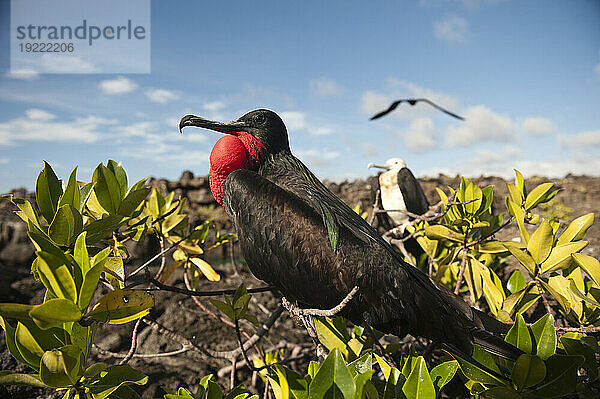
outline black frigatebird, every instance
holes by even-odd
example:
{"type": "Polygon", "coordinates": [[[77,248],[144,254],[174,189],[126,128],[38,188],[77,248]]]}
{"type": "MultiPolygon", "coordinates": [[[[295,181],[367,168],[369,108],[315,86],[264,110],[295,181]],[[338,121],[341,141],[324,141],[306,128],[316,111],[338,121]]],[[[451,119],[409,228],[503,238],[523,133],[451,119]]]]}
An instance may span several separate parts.
{"type": "Polygon", "coordinates": [[[367,166],[370,168],[374,167],[386,170],[379,174],[378,178],[381,202],[383,209],[388,210],[387,214],[390,218],[395,226],[399,226],[403,230],[409,221],[413,219],[406,211],[418,215],[422,215],[429,210],[429,204],[421,186],[413,174],[406,166],[405,162],[399,158],[390,158],[382,165],[371,163],[367,166]]]}
{"type": "Polygon", "coordinates": [[[429,104],[435,108],[457,119],[464,120],[464,118],[444,108],[425,98],[418,98],[416,99],[402,99],[395,101],[385,110],[378,113],[370,118],[370,120],[374,120],[384,116],[397,108],[397,106],[403,102],[406,102],[412,106],[419,102],[424,102],[429,104]]]}
{"type": "Polygon", "coordinates": [[[215,143],[210,156],[210,186],[215,199],[224,207],[236,229],[244,256],[251,271],[256,277],[278,288],[286,298],[302,307],[328,309],[337,305],[356,285],[360,289],[341,313],[357,325],[366,322],[379,330],[402,337],[407,334],[429,338],[456,355],[468,358],[472,353],[472,344],[476,343],[492,353],[514,360],[521,352],[493,333],[506,333],[508,328],[497,320],[467,305],[462,299],[434,283],[422,272],[406,263],[398,253],[361,217],[323,185],[307,167],[290,152],[287,129],[280,117],[272,111],[260,109],[248,113],[231,122],[216,122],[192,115],[183,116],[178,127],[196,126],[228,134],[215,143]]]}

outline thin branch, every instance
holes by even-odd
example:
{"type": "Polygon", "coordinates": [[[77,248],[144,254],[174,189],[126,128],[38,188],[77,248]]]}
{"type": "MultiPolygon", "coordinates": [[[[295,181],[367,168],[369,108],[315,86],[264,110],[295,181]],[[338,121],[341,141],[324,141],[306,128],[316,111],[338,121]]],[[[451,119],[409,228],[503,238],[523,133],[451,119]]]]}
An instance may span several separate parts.
{"type": "Polygon", "coordinates": [[[570,332],[589,333],[596,333],[600,332],[600,327],[556,327],[556,331],[561,332],[570,332]]]}
{"type": "Polygon", "coordinates": [[[463,251],[462,259],[457,279],[456,286],[454,292],[454,294],[458,295],[462,282],[464,273],[466,266],[468,255],[468,248],[465,247],[463,251]]]}
{"type": "Polygon", "coordinates": [[[155,260],[157,259],[179,245],[182,242],[186,240],[190,237],[192,233],[191,233],[186,236],[182,238],[157,254],[144,263],[139,267],[127,276],[129,278],[135,275],[144,269],[151,263],[155,260]]]}
{"type": "Polygon", "coordinates": [[[551,307],[550,306],[543,290],[543,288],[539,280],[535,279],[535,283],[540,295],[541,296],[545,307],[547,312],[548,313],[553,315],[554,314],[551,307]]]}
{"type": "Polygon", "coordinates": [[[231,363],[230,383],[230,390],[234,390],[233,389],[235,385],[235,380],[236,368],[237,358],[232,358],[231,363]]]}
{"type": "Polygon", "coordinates": [[[137,320],[132,332],[131,343],[130,349],[126,355],[119,363],[119,365],[123,365],[127,363],[135,354],[135,352],[137,348],[137,337],[138,329],[143,318],[143,317],[137,320]]]}
{"type": "MultiPolygon", "coordinates": [[[[166,257],[164,252],[165,246],[164,240],[164,236],[161,236],[159,240],[160,250],[161,254],[162,252],[163,254],[161,257],[161,263],[159,269],[156,274],[155,273],[154,279],[158,280],[160,277],[166,265],[166,257]]],[[[153,283],[151,282],[148,287],[148,288],[152,288],[153,283]]]]}
{"type": "MultiPolygon", "coordinates": [[[[182,347],[182,348],[174,351],[168,352],[159,353],[151,354],[141,354],[135,353],[131,356],[134,358],[151,358],[164,357],[175,356],[189,351],[192,349],[189,347],[182,347]]],[[[101,354],[106,356],[110,356],[116,358],[127,358],[128,354],[124,355],[124,354],[117,353],[106,350],[100,347],[93,343],[93,348],[97,350],[101,354]]]]}
{"type": "Polygon", "coordinates": [[[509,224],[514,220],[514,217],[511,217],[500,226],[496,229],[490,233],[476,240],[466,244],[465,246],[468,248],[474,246],[491,237],[494,235],[509,224]]]}
{"type": "Polygon", "coordinates": [[[355,286],[342,300],[339,304],[332,308],[327,310],[317,309],[304,309],[300,308],[296,305],[292,304],[284,297],[282,299],[283,304],[290,312],[297,316],[311,316],[332,317],[339,313],[348,304],[355,294],[359,291],[359,287],[355,286]]]}
{"type": "MultiPolygon", "coordinates": [[[[228,289],[209,291],[195,291],[181,288],[164,284],[152,277],[148,276],[148,281],[154,284],[157,288],[149,289],[145,289],[145,291],[168,291],[177,293],[185,295],[192,297],[201,297],[227,295],[232,295],[236,293],[236,289],[228,289]]],[[[247,291],[249,293],[257,293],[262,292],[277,291],[276,287],[269,286],[264,287],[254,288],[248,288],[247,291]]]]}

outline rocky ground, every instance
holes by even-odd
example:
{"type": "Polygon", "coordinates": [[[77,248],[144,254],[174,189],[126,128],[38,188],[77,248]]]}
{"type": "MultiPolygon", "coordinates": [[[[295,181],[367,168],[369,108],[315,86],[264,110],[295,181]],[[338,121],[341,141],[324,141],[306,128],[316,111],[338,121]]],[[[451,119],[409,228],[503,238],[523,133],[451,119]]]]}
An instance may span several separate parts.
{"type": "MultiPolygon", "coordinates": [[[[0,200],[0,275],[0,302],[15,302],[36,304],[42,301],[40,286],[29,274],[30,264],[34,256],[34,250],[27,237],[25,225],[12,213],[14,209],[8,201],[0,200]]],[[[152,318],[196,343],[218,350],[230,350],[236,347],[235,330],[214,319],[187,297],[166,292],[157,293],[156,306],[151,314],[152,318]]],[[[212,358],[191,351],[176,356],[132,359],[129,364],[150,376],[149,381],[142,391],[145,398],[160,397],[160,385],[174,388],[179,385],[195,387],[201,377],[212,372],[223,387],[229,386],[230,373],[226,372],[230,362],[212,358]]],[[[550,206],[544,208],[543,212],[566,221],[590,212],[598,213],[600,206],[600,177],[569,176],[555,181],[564,190],[550,206]]],[[[228,218],[213,200],[206,177],[196,177],[185,171],[178,181],[153,180],[152,184],[164,191],[171,191],[188,198],[188,209],[192,223],[198,223],[212,216],[220,230],[227,231],[232,228],[228,218]]],[[[201,288],[207,290],[237,287],[242,281],[249,287],[262,286],[261,282],[251,276],[240,258],[232,265],[230,253],[217,250],[211,256],[210,262],[223,277],[219,283],[203,282],[201,288]]],[[[288,355],[295,347],[296,353],[304,353],[298,345],[308,342],[308,336],[284,312],[263,342],[265,348],[287,345],[288,355]]],[[[328,182],[329,188],[352,206],[359,204],[367,211],[371,210],[372,198],[370,180],[357,180],[338,184],[328,182]]],[[[98,347],[111,352],[126,353],[130,345],[133,323],[121,326],[103,326],[98,332],[96,342],[98,347]]],[[[138,353],[147,354],[179,350],[180,345],[152,328],[142,325],[138,337],[138,353]]],[[[459,178],[440,176],[436,178],[421,179],[421,183],[431,204],[440,200],[434,188],[459,187],[459,178]]],[[[278,301],[271,293],[255,294],[249,308],[261,320],[268,318],[268,313],[277,307],[278,301]]],[[[508,193],[503,179],[492,177],[473,179],[482,186],[495,185],[494,209],[497,213],[505,212],[504,199],[508,193]]],[[[149,239],[130,249],[132,259],[129,268],[148,258],[158,250],[157,241],[149,239]]],[[[0,397],[51,397],[51,392],[11,387],[0,387],[0,397]]],[[[0,333],[0,369],[26,372],[25,367],[18,366],[6,349],[3,333],[0,333]]],[[[583,252],[600,258],[600,223],[596,223],[587,234],[590,244],[583,252]]],[[[251,373],[241,366],[236,375],[236,381],[251,385],[251,373]]],[[[94,359],[115,365],[119,360],[94,350],[94,359]]],[[[508,239],[519,235],[517,228],[507,228],[499,237],[508,239]]],[[[21,189],[12,191],[15,196],[32,200],[32,194],[21,189]]],[[[174,274],[168,284],[183,286],[182,275],[174,274]]],[[[304,372],[308,358],[300,358],[293,366],[304,372]]],[[[545,178],[527,179],[528,188],[549,180],[545,178]]],[[[200,302],[209,309],[215,310],[206,298],[200,302]]],[[[262,386],[259,382],[254,385],[259,391],[262,386]]],[[[246,330],[252,331],[251,326],[246,324],[246,330]]]]}

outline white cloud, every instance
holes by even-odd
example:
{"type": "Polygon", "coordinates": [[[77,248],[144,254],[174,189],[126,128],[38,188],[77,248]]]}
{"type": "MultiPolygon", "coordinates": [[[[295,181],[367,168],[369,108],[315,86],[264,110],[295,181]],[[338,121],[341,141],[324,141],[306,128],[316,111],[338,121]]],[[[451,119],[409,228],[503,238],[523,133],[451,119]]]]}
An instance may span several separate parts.
{"type": "Polygon", "coordinates": [[[309,134],[317,136],[323,136],[330,135],[334,133],[334,129],[331,127],[325,126],[322,126],[309,130],[309,134]]]}
{"type": "Polygon", "coordinates": [[[99,141],[102,135],[100,128],[104,129],[107,125],[113,125],[115,121],[97,117],[91,115],[84,118],[77,118],[73,121],[61,122],[54,121],[54,115],[46,111],[38,109],[31,109],[26,112],[25,117],[21,117],[9,120],[0,124],[0,145],[13,145],[19,142],[25,141],[44,142],[51,141],[74,142],[93,143],[99,141]]]}
{"type": "Polygon", "coordinates": [[[424,117],[413,120],[407,130],[399,134],[404,140],[404,141],[407,148],[417,153],[422,153],[435,148],[439,147],[439,139],[436,133],[434,123],[430,118],[424,117]]]}
{"type": "Polygon", "coordinates": [[[434,23],[434,34],[436,38],[446,41],[453,44],[467,43],[469,35],[468,30],[468,24],[465,19],[454,14],[452,14],[445,17],[445,18],[434,23]]]}
{"type": "Polygon", "coordinates": [[[479,149],[475,151],[476,156],[472,162],[478,165],[486,168],[490,168],[498,165],[499,164],[509,164],[509,165],[515,162],[521,156],[521,152],[516,146],[507,145],[502,149],[496,149],[492,150],[484,149],[479,149]]]}
{"type": "Polygon", "coordinates": [[[31,68],[24,68],[20,69],[10,70],[6,72],[5,77],[13,79],[28,80],[33,80],[38,78],[39,77],[39,73],[35,70],[31,68]]]}
{"type": "Polygon", "coordinates": [[[75,56],[56,54],[44,54],[42,56],[43,70],[52,73],[91,73],[100,72],[100,70],[92,63],[79,57],[75,56]]]}
{"type": "Polygon", "coordinates": [[[116,94],[123,94],[128,93],[133,91],[137,88],[137,84],[133,81],[123,76],[119,76],[114,79],[106,80],[100,82],[99,87],[104,93],[113,95],[116,94]]]}
{"type": "Polygon", "coordinates": [[[553,123],[549,119],[541,117],[529,117],[522,122],[520,128],[526,133],[530,135],[537,136],[548,135],[546,134],[552,133],[556,129],[553,123]]]}
{"type": "Polygon", "coordinates": [[[27,117],[28,118],[32,120],[41,121],[46,121],[51,120],[56,118],[57,117],[53,114],[44,110],[40,109],[28,109],[25,113],[27,117]]]}
{"type": "Polygon", "coordinates": [[[586,131],[575,134],[565,135],[559,135],[558,138],[560,145],[564,147],[600,147],[600,130],[596,130],[592,131],[586,131]]]}
{"type": "Polygon", "coordinates": [[[465,121],[458,126],[452,126],[446,129],[446,140],[448,145],[452,147],[470,145],[478,142],[491,141],[507,141],[512,137],[513,127],[510,117],[498,114],[483,105],[476,106],[467,108],[464,112],[465,121]]]}
{"type": "Polygon", "coordinates": [[[600,63],[596,65],[594,69],[597,76],[600,78],[600,63]]]}
{"type": "Polygon", "coordinates": [[[327,151],[323,150],[313,149],[304,150],[300,149],[295,151],[295,155],[309,166],[322,166],[330,164],[334,160],[339,157],[340,153],[336,151],[327,151]]]}
{"type": "Polygon", "coordinates": [[[281,112],[280,115],[286,126],[289,132],[290,131],[305,129],[307,126],[306,119],[306,115],[304,112],[294,111],[281,112]]]}
{"type": "Polygon", "coordinates": [[[209,161],[209,153],[198,150],[189,150],[182,146],[169,143],[160,143],[148,142],[144,144],[136,146],[136,151],[121,150],[118,155],[124,158],[129,158],[145,160],[151,160],[155,162],[172,166],[178,166],[187,168],[197,166],[206,166],[209,161]]]}
{"type": "Polygon", "coordinates": [[[11,161],[10,160],[9,158],[0,158],[0,164],[7,164],[11,161]]]}
{"type": "Polygon", "coordinates": [[[324,96],[333,96],[340,95],[343,91],[342,87],[337,84],[334,80],[328,79],[322,78],[324,79],[314,79],[309,82],[310,91],[318,96],[326,97],[324,96]]]}
{"type": "Polygon", "coordinates": [[[179,94],[169,90],[163,89],[149,89],[146,91],[146,95],[150,100],[150,101],[162,104],[165,104],[170,101],[180,98],[179,94]]]}
{"type": "Polygon", "coordinates": [[[387,108],[393,100],[391,96],[387,96],[382,94],[375,91],[367,91],[362,94],[360,111],[365,114],[372,115],[377,113],[387,108]]]}
{"type": "MultiPolygon", "coordinates": [[[[388,108],[393,101],[404,98],[426,98],[443,107],[452,111],[459,108],[460,101],[457,97],[420,86],[410,82],[393,78],[389,78],[387,82],[385,93],[381,93],[376,91],[365,91],[362,96],[360,109],[363,114],[371,116],[388,108]]],[[[393,111],[389,114],[384,118],[395,118],[409,120],[431,115],[439,114],[439,111],[427,104],[420,102],[412,106],[407,103],[402,103],[393,111]]]]}
{"type": "Polygon", "coordinates": [[[218,101],[212,101],[214,102],[209,102],[204,104],[203,107],[205,109],[212,112],[217,112],[221,110],[226,106],[224,102],[218,101]]]}

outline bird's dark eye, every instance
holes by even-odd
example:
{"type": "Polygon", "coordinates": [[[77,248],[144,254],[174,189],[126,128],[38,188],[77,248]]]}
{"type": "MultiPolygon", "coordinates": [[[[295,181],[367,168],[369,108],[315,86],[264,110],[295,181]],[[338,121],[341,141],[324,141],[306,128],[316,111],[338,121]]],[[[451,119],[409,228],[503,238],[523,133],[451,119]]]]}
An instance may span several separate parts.
{"type": "Polygon", "coordinates": [[[263,113],[259,113],[254,116],[254,121],[259,124],[261,124],[265,122],[266,118],[264,114],[263,113]]]}

